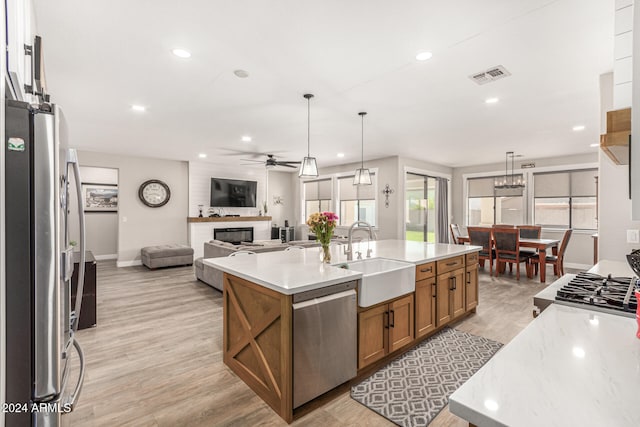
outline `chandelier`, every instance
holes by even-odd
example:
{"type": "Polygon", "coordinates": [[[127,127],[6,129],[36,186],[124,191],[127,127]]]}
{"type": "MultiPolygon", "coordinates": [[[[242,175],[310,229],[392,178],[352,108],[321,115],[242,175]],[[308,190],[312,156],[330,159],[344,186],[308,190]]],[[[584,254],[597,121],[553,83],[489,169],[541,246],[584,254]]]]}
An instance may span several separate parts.
{"type": "Polygon", "coordinates": [[[514,172],[514,161],[515,155],[513,151],[507,151],[505,157],[505,172],[504,177],[500,178],[496,178],[494,181],[494,189],[510,189],[525,188],[525,181],[522,176],[515,177],[514,172]],[[511,170],[509,173],[509,158],[511,161],[511,170]]]}

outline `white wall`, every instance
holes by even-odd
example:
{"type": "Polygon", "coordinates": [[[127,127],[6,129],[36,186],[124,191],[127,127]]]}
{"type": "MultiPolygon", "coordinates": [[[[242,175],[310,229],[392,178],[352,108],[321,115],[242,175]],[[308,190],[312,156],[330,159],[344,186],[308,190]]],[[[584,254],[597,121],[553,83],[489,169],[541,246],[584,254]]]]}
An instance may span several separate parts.
{"type": "MultiPolygon", "coordinates": [[[[118,212],[89,212],[85,212],[85,221],[87,250],[91,251],[97,259],[116,259],[118,250],[118,212]]],[[[118,170],[111,168],[80,166],[80,173],[83,183],[118,185],[118,170]]]]}
{"type": "Polygon", "coordinates": [[[194,217],[198,217],[198,205],[204,205],[203,215],[208,216],[207,210],[210,203],[210,189],[212,177],[220,178],[257,181],[257,187],[256,208],[223,208],[224,214],[238,214],[242,216],[256,216],[262,208],[263,201],[266,201],[266,168],[243,167],[241,166],[221,166],[206,162],[189,162],[188,168],[189,174],[189,195],[188,208],[189,216],[194,217]]]}
{"type": "Polygon", "coordinates": [[[297,172],[293,173],[282,172],[270,170],[267,175],[268,181],[268,193],[266,199],[268,203],[268,215],[272,216],[272,225],[283,226],[285,221],[288,220],[291,226],[295,224],[295,204],[297,199],[294,198],[292,176],[297,177],[297,172]],[[282,200],[282,204],[275,204],[274,197],[278,197],[282,200]]]}
{"type": "MultiPolygon", "coordinates": [[[[601,153],[600,162],[599,251],[599,259],[607,259],[625,261],[625,255],[634,249],[640,248],[640,244],[627,244],[626,234],[627,230],[640,229],[640,221],[632,221],[632,204],[629,198],[629,190],[628,181],[629,168],[625,165],[616,165],[605,155],[601,153]]],[[[632,0],[616,0],[615,43],[614,51],[616,56],[613,77],[605,75],[601,76],[601,130],[603,134],[606,130],[606,112],[612,110],[632,107],[632,74],[638,74],[639,70],[632,71],[631,57],[627,55],[631,42],[629,38],[633,36],[633,12],[634,6],[632,0]]],[[[633,46],[633,54],[640,50],[640,45],[633,46]]],[[[634,181],[634,185],[640,185],[640,181],[634,181]]],[[[633,111],[640,109],[640,104],[633,111]]],[[[633,154],[639,150],[632,150],[633,154]]]]}
{"type": "Polygon", "coordinates": [[[79,151],[78,155],[80,164],[86,166],[117,169],[119,190],[118,211],[117,254],[118,266],[122,267],[140,264],[140,248],[147,246],[174,243],[187,245],[188,186],[188,162],[116,155],[84,151],[79,151]],[[147,207],[138,199],[138,189],[143,182],[150,179],[158,179],[164,181],[171,188],[171,199],[165,206],[158,208],[147,207]]]}
{"type": "MultiPolygon", "coordinates": [[[[633,64],[632,68],[633,80],[640,81],[640,31],[635,31],[633,34],[632,52],[633,56],[633,64]]],[[[640,84],[637,84],[632,87],[632,129],[640,129],[640,84]]],[[[637,184],[631,188],[633,193],[632,211],[632,219],[637,221],[640,220],[640,184],[637,184]]],[[[631,161],[632,167],[632,182],[636,183],[640,183],[640,150],[636,148],[632,152],[632,157],[631,161]]],[[[640,26],[640,0],[636,0],[634,8],[634,25],[636,28],[640,26]]],[[[621,56],[625,54],[625,49],[630,54],[628,51],[632,47],[626,45],[630,44],[625,40],[622,46],[620,54],[621,56]]],[[[635,141],[639,140],[636,136],[635,141]]]]}

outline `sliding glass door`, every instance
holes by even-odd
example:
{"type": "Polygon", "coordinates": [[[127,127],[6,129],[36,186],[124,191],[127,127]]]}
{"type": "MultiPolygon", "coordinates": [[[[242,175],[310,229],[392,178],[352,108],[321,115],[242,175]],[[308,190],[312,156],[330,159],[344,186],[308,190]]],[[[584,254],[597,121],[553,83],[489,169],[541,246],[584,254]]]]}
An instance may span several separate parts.
{"type": "Polygon", "coordinates": [[[435,233],[436,227],[436,179],[432,177],[410,173],[406,173],[405,182],[405,216],[406,214],[405,223],[405,235],[407,240],[430,242],[434,243],[436,239],[435,233]]]}

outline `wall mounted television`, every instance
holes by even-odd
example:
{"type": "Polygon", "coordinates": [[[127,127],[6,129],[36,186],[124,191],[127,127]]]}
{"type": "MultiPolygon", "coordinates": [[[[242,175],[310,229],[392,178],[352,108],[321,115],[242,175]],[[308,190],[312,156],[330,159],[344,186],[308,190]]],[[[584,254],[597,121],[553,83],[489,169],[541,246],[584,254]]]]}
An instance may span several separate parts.
{"type": "Polygon", "coordinates": [[[211,178],[211,190],[210,207],[256,207],[257,182],[251,181],[236,180],[216,178],[211,178]]]}

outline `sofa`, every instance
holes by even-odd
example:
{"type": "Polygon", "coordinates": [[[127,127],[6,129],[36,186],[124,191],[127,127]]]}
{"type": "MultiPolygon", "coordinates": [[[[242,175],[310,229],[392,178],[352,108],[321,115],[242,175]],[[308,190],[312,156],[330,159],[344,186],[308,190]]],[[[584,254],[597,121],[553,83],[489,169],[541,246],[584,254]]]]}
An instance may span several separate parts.
{"type": "Polygon", "coordinates": [[[194,266],[197,279],[221,291],[222,291],[222,281],[223,273],[219,270],[204,264],[203,259],[222,257],[226,257],[235,252],[242,250],[250,251],[258,253],[278,251],[282,251],[291,246],[312,247],[317,247],[321,245],[316,241],[305,240],[282,243],[278,241],[254,242],[243,242],[239,245],[235,245],[230,243],[217,240],[213,240],[204,243],[204,257],[196,259],[194,266]]]}

